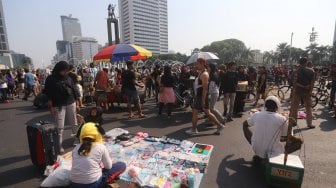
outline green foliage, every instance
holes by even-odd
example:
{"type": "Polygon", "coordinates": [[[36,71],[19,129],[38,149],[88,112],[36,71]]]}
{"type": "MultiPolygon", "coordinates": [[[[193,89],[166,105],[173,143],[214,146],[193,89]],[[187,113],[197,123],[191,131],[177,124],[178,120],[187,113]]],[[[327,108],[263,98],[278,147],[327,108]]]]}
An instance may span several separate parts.
{"type": "Polygon", "coordinates": [[[224,62],[227,62],[234,61],[238,63],[242,63],[248,61],[249,59],[251,60],[252,55],[252,51],[251,50],[246,48],[245,44],[241,41],[237,39],[225,39],[227,40],[217,41],[213,42],[209,45],[204,46],[201,50],[201,51],[208,52],[212,52],[218,55],[220,59],[224,60],[224,62]]]}
{"type": "Polygon", "coordinates": [[[175,61],[186,62],[188,60],[188,56],[184,54],[178,53],[174,54],[163,54],[155,56],[153,56],[147,59],[150,61],[154,61],[158,59],[161,60],[170,60],[175,61]]]}

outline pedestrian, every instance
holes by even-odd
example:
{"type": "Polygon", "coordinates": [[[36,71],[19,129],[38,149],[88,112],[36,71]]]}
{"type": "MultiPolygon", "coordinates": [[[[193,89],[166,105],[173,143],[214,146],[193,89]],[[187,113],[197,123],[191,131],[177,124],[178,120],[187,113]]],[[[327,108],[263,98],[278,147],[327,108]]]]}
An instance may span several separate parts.
{"type": "Polygon", "coordinates": [[[248,142],[252,145],[252,149],[255,154],[253,158],[254,162],[259,162],[268,158],[282,154],[286,151],[283,143],[281,143],[282,137],[287,136],[288,125],[287,118],[278,113],[280,106],[280,102],[278,98],[274,96],[269,96],[265,101],[265,111],[255,113],[243,123],[244,135],[248,142]],[[249,127],[255,127],[253,132],[249,127]]]}
{"type": "Polygon", "coordinates": [[[7,83],[8,91],[9,99],[14,100],[15,90],[15,79],[9,70],[6,72],[5,79],[7,83]]]}
{"type": "MultiPolygon", "coordinates": [[[[234,115],[240,117],[242,116],[242,112],[244,112],[245,100],[246,100],[247,88],[248,85],[246,85],[246,90],[237,90],[236,93],[234,108],[234,115]]],[[[247,81],[248,83],[248,76],[245,72],[245,68],[243,66],[239,66],[238,69],[238,82],[242,82],[247,81]]]]}
{"type": "Polygon", "coordinates": [[[200,57],[197,61],[196,69],[198,70],[198,76],[195,80],[194,85],[194,102],[192,112],[192,128],[186,131],[185,133],[189,135],[193,135],[198,134],[197,125],[198,118],[198,114],[199,110],[203,110],[204,112],[211,121],[213,124],[217,125],[217,129],[215,133],[213,133],[219,135],[222,130],[225,126],[220,123],[214,114],[211,113],[209,107],[209,98],[208,94],[209,80],[209,75],[206,69],[206,63],[205,59],[201,58],[200,57]]]}
{"type": "Polygon", "coordinates": [[[32,73],[28,71],[30,70],[26,68],[25,71],[24,79],[25,83],[24,86],[25,84],[25,95],[23,99],[21,99],[27,101],[29,96],[32,92],[36,98],[35,88],[36,80],[36,76],[32,73]]]}
{"type": "Polygon", "coordinates": [[[307,118],[306,116],[307,127],[310,128],[315,128],[315,127],[312,123],[312,103],[311,98],[312,92],[314,85],[315,79],[315,75],[313,69],[307,67],[307,58],[301,58],[299,61],[299,67],[295,73],[294,72],[293,94],[291,99],[290,116],[290,125],[295,124],[297,124],[297,116],[299,104],[302,98],[305,107],[307,118]]]}
{"type": "Polygon", "coordinates": [[[62,146],[63,140],[63,133],[65,121],[65,118],[67,115],[69,124],[72,126],[72,136],[76,135],[78,127],[76,116],[76,109],[79,108],[78,105],[79,93],[75,84],[68,74],[69,72],[69,64],[64,61],[59,61],[55,66],[53,70],[51,75],[47,77],[45,87],[45,93],[48,99],[48,106],[51,113],[55,118],[59,136],[60,148],[60,152],[63,154],[64,150],[62,146]]]}
{"type": "Polygon", "coordinates": [[[23,69],[19,69],[17,72],[16,78],[17,82],[16,89],[17,98],[20,98],[20,93],[24,92],[25,85],[24,84],[24,73],[23,69]]]}
{"type": "Polygon", "coordinates": [[[84,96],[83,92],[83,88],[81,84],[82,78],[82,77],[78,75],[76,78],[76,79],[75,83],[79,94],[79,98],[78,100],[79,104],[77,105],[81,108],[84,108],[85,107],[83,103],[83,94],[84,96]]]}
{"type": "Polygon", "coordinates": [[[107,99],[107,91],[109,83],[108,70],[107,68],[103,68],[103,69],[97,72],[96,78],[94,82],[95,92],[94,97],[96,102],[96,106],[99,107],[99,106],[103,106],[103,107],[106,113],[107,112],[109,108],[108,106],[107,99]]]}
{"type": "Polygon", "coordinates": [[[109,152],[106,147],[103,143],[103,137],[105,132],[101,126],[98,126],[93,123],[87,123],[82,126],[80,137],[80,143],[73,149],[72,154],[72,167],[70,173],[70,179],[72,183],[71,187],[76,188],[91,188],[106,187],[108,183],[112,182],[116,178],[126,170],[126,164],[122,162],[117,162],[113,163],[109,152]]]}
{"type": "Polygon", "coordinates": [[[8,86],[4,75],[0,72],[0,92],[1,102],[6,103],[8,103],[9,102],[7,96],[8,90],[8,86]]]}
{"type": "Polygon", "coordinates": [[[220,86],[219,91],[218,101],[220,100],[221,96],[223,93],[223,88],[225,84],[223,81],[224,81],[224,78],[225,74],[227,71],[226,65],[221,65],[219,68],[219,74],[218,72],[220,82],[220,86]]]}
{"type": "Polygon", "coordinates": [[[152,91],[154,83],[153,84],[153,79],[151,75],[150,70],[147,68],[146,67],[143,73],[144,74],[145,90],[145,97],[151,98],[152,91]]]}
{"type": "Polygon", "coordinates": [[[330,98],[329,107],[330,109],[334,108],[334,118],[336,118],[336,108],[334,104],[335,103],[336,87],[336,64],[332,64],[330,74],[330,80],[332,81],[331,86],[330,98]]]}
{"type": "Polygon", "coordinates": [[[159,85],[159,81],[161,73],[158,65],[157,64],[154,68],[153,72],[152,72],[151,76],[153,80],[155,95],[155,100],[157,104],[158,102],[158,96],[160,87],[159,85]]]}
{"type": "Polygon", "coordinates": [[[166,104],[167,108],[167,113],[169,118],[171,115],[173,106],[176,100],[175,94],[173,89],[175,82],[175,80],[173,76],[172,77],[171,69],[169,66],[165,66],[164,69],[164,74],[161,76],[159,84],[160,86],[159,94],[158,98],[159,102],[159,113],[157,114],[161,115],[165,104],[166,104]]]}
{"type": "Polygon", "coordinates": [[[223,100],[224,107],[224,111],[223,116],[226,117],[227,121],[233,121],[232,117],[233,115],[234,104],[236,95],[236,90],[238,82],[238,75],[236,69],[236,63],[234,62],[230,62],[227,66],[227,71],[223,76],[222,80],[220,81],[223,83],[223,87],[222,87],[224,95],[224,102],[223,100]]]}
{"type": "Polygon", "coordinates": [[[142,118],[146,116],[142,113],[141,107],[140,100],[136,87],[136,86],[143,87],[144,87],[144,85],[137,82],[133,66],[133,62],[132,61],[128,61],[126,62],[127,66],[127,70],[125,70],[122,74],[122,93],[123,93],[127,96],[127,100],[128,114],[129,119],[133,118],[134,116],[132,112],[132,103],[136,106],[138,113],[139,117],[142,118]]]}
{"type": "Polygon", "coordinates": [[[256,106],[258,103],[260,97],[262,97],[262,99],[264,99],[266,98],[265,94],[267,85],[266,82],[267,84],[267,77],[266,68],[264,66],[260,66],[262,67],[259,67],[258,78],[257,82],[257,86],[256,90],[257,92],[255,102],[253,105],[254,106],[256,106]]]}
{"type": "Polygon", "coordinates": [[[219,85],[220,83],[219,78],[217,72],[217,68],[215,64],[211,63],[208,65],[209,79],[209,94],[210,100],[209,102],[210,112],[215,115],[218,120],[223,124],[225,124],[225,120],[223,116],[221,114],[215,107],[215,105],[219,96],[219,85]]]}

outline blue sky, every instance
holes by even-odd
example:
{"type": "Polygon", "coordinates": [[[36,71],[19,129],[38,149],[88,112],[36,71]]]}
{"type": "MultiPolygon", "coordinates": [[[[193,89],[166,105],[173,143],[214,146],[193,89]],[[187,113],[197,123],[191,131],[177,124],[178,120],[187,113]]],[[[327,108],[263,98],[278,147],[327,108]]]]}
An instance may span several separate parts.
{"type": "MultiPolygon", "coordinates": [[[[216,40],[221,40],[229,38],[236,38],[242,40],[249,48],[263,50],[274,50],[277,44],[281,42],[290,42],[290,33],[294,31],[293,46],[304,48],[309,44],[309,33],[314,25],[318,35],[317,44],[331,45],[334,33],[336,16],[336,0],[206,0],[168,0],[169,44],[169,49],[177,52],[188,53],[194,48],[200,48],[216,40]]],[[[3,0],[10,49],[27,55],[33,58],[34,64],[41,67],[43,58],[44,66],[49,65],[52,58],[56,51],[56,40],[62,39],[60,15],[72,15],[80,20],[83,36],[95,37],[100,44],[105,44],[107,40],[106,21],[108,3],[116,4],[118,0],[3,0]]]]}

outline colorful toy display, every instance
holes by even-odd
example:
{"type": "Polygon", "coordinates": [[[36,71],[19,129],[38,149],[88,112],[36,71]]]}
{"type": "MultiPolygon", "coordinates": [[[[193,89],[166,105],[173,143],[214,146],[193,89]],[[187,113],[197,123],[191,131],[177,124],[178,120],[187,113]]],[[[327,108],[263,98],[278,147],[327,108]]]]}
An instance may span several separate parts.
{"type": "MultiPolygon", "coordinates": [[[[114,140],[110,139],[105,143],[110,153],[111,157],[116,160],[123,161],[127,164],[127,170],[119,177],[123,180],[129,182],[135,182],[140,186],[164,188],[178,188],[183,187],[194,188],[198,188],[208,165],[213,147],[212,145],[195,143],[185,140],[182,141],[165,137],[159,137],[149,136],[145,133],[139,133],[127,140],[114,140]]],[[[118,131],[114,130],[110,130],[115,138],[127,132],[119,129],[118,131]],[[116,132],[120,132],[120,135],[116,135],[116,132]]],[[[110,131],[106,133],[109,135],[110,131]]]]}

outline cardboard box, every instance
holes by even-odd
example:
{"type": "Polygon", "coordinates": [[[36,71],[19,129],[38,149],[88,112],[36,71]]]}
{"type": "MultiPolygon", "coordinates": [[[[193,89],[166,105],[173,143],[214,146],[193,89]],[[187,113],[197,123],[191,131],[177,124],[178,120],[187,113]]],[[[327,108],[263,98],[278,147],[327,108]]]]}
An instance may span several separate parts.
{"type": "Polygon", "coordinates": [[[239,81],[237,87],[236,91],[239,92],[247,92],[248,90],[248,81],[239,81]]]}
{"type": "Polygon", "coordinates": [[[267,164],[266,165],[266,180],[268,184],[272,187],[285,188],[283,187],[290,188],[300,188],[303,180],[304,172],[304,167],[299,157],[294,155],[288,155],[286,167],[284,164],[284,154],[274,157],[270,158],[267,164]]]}

